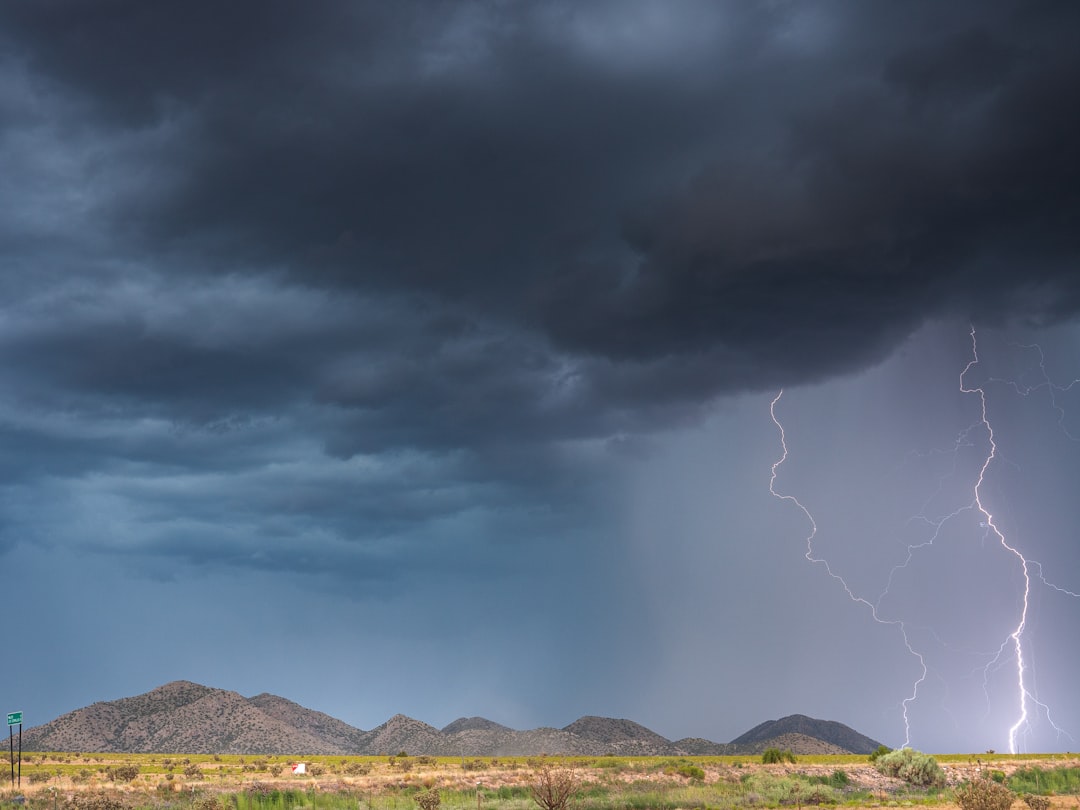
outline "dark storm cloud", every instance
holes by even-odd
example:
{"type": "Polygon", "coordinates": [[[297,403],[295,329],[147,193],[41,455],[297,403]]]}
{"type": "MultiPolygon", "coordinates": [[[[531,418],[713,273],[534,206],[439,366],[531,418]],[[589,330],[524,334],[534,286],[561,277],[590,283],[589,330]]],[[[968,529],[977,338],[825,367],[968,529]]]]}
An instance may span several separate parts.
{"type": "MultiPolygon", "coordinates": [[[[1075,266],[1080,113],[1080,61],[1071,42],[1078,12],[1069,4],[9,3],[2,9],[4,360],[17,443],[51,459],[58,443],[107,448],[96,455],[114,475],[125,464],[255,475],[262,465],[318,451],[342,466],[355,456],[378,458],[403,499],[372,497],[365,532],[401,531],[393,516],[423,524],[412,487],[395,478],[394,453],[430,453],[455,460],[440,473],[466,477],[487,494],[468,496],[567,507],[601,484],[589,483],[599,450],[700,418],[717,394],[820,379],[867,367],[883,358],[928,317],[955,314],[983,320],[1072,318],[1080,304],[1075,266]]],[[[358,513],[341,505],[307,515],[345,531],[358,513]]],[[[94,451],[55,463],[93,464],[94,451]]]]}
{"type": "Polygon", "coordinates": [[[124,252],[142,259],[163,248],[182,257],[187,274],[213,270],[254,272],[270,261],[304,284],[438,296],[478,318],[524,320],[567,353],[631,362],[719,352],[723,362],[711,368],[714,392],[819,377],[875,362],[931,313],[994,318],[1020,296],[1031,318],[1068,317],[1078,303],[1075,283],[1078,113],[1070,101],[1080,89],[1080,66],[1070,39],[1077,11],[1061,4],[911,4],[900,10],[880,4],[681,5],[664,9],[652,5],[326,4],[303,11],[278,3],[152,7],[119,2],[104,4],[20,4],[3,12],[12,61],[79,126],[63,143],[76,150],[100,138],[129,138],[129,153],[91,158],[94,186],[114,189],[94,208],[124,252]]]}

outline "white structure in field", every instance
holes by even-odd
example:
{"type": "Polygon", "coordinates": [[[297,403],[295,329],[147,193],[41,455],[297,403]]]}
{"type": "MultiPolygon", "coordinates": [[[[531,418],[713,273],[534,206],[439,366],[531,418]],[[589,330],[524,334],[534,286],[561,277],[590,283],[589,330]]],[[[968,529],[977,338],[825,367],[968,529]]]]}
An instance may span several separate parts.
{"type": "Polygon", "coordinates": [[[292,773],[299,775],[306,775],[306,763],[297,763],[292,766],[292,773]]]}

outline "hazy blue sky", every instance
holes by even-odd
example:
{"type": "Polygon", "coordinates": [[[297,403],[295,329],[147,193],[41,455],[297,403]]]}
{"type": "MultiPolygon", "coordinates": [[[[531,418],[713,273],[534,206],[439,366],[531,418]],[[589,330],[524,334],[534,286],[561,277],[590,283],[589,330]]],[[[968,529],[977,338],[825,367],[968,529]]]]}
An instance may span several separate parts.
{"type": "Polygon", "coordinates": [[[796,712],[843,722],[883,742],[937,751],[1075,750],[1080,741],[1077,639],[1080,623],[1080,161],[1080,6],[1066,2],[370,2],[42,2],[0,4],[0,551],[8,631],[0,697],[32,726],[89,703],[139,693],[178,677],[245,693],[273,692],[367,729],[400,711],[437,726],[475,714],[518,728],[565,725],[585,713],[631,718],[667,736],[729,740],[760,722],[796,712]]]}

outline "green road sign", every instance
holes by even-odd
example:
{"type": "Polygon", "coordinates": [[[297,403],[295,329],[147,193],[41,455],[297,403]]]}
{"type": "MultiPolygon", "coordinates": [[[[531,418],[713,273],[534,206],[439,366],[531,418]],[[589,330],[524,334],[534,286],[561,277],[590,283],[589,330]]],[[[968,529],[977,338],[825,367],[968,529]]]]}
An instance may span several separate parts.
{"type": "Polygon", "coordinates": [[[16,725],[21,725],[23,721],[23,714],[20,710],[20,712],[16,712],[7,714],[7,723],[9,726],[16,725]]]}

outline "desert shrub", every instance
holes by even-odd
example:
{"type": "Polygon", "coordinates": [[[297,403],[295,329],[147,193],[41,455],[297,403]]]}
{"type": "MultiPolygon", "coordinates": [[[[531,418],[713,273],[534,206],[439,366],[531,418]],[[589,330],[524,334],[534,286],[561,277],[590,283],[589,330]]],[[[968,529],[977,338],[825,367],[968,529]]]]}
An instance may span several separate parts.
{"type": "Polygon", "coordinates": [[[987,778],[979,778],[966,783],[956,790],[956,799],[962,810],[1008,810],[1017,796],[1005,786],[987,778]]]}
{"type": "Polygon", "coordinates": [[[197,799],[192,806],[195,810],[225,810],[225,806],[220,798],[216,796],[204,796],[197,799]]]}
{"type": "Polygon", "coordinates": [[[823,784],[812,784],[798,780],[794,780],[789,788],[788,795],[785,799],[785,803],[799,805],[812,805],[833,804],[837,803],[836,792],[830,787],[823,784]]]}
{"type": "Polygon", "coordinates": [[[77,784],[82,784],[88,782],[93,775],[91,770],[86,768],[82,768],[77,773],[72,775],[72,781],[77,784]]]}
{"type": "Polygon", "coordinates": [[[31,784],[37,784],[47,782],[51,777],[49,773],[45,771],[37,771],[29,773],[28,777],[31,784]]]}
{"type": "Polygon", "coordinates": [[[349,775],[365,775],[371,772],[371,766],[364,762],[355,761],[347,763],[344,767],[345,773],[349,775]]]}
{"type": "Polygon", "coordinates": [[[201,778],[201,770],[197,765],[192,763],[188,760],[189,764],[186,765],[183,772],[185,777],[192,778],[201,778]]]}
{"type": "Polygon", "coordinates": [[[463,761],[463,769],[466,771],[482,770],[486,769],[486,765],[483,759],[474,759],[470,761],[463,761]]]}
{"type": "Polygon", "coordinates": [[[124,810],[125,806],[119,797],[102,791],[85,793],[76,793],[64,802],[65,810],[124,810]]]}
{"type": "Polygon", "coordinates": [[[325,767],[323,764],[316,762],[312,762],[307,765],[306,770],[307,774],[314,776],[322,776],[325,772],[325,767]]]}
{"type": "Polygon", "coordinates": [[[885,775],[902,779],[911,784],[922,787],[943,787],[945,783],[945,775],[933,757],[909,748],[903,748],[881,756],[875,762],[876,769],[885,775]]]}
{"type": "Polygon", "coordinates": [[[676,770],[676,773],[681,776],[691,779],[698,780],[704,780],[705,776],[705,773],[703,769],[694,765],[688,764],[679,766],[676,770]]]}
{"type": "Polygon", "coordinates": [[[1051,803],[1049,797],[1027,793],[1022,796],[1023,800],[1031,810],[1049,810],[1051,803]]]}
{"type": "Polygon", "coordinates": [[[998,770],[991,770],[988,777],[999,784],[1004,784],[1006,780],[1006,775],[1004,771],[998,770]]]}
{"type": "Polygon", "coordinates": [[[869,756],[869,762],[875,763],[880,757],[892,752],[892,749],[887,746],[882,744],[877,747],[869,756]]]}
{"type": "Polygon", "coordinates": [[[762,764],[776,764],[785,762],[796,763],[796,757],[790,749],[781,750],[774,747],[770,747],[765,750],[762,755],[762,764]]]}
{"type": "Polygon", "coordinates": [[[415,758],[418,765],[431,766],[437,764],[437,760],[434,756],[426,755],[422,755],[415,758]]]}
{"type": "Polygon", "coordinates": [[[576,775],[573,770],[563,769],[553,769],[548,765],[544,765],[536,772],[533,782],[530,786],[530,794],[535,803],[543,810],[565,810],[571,806],[578,788],[576,775]]]}
{"type": "Polygon", "coordinates": [[[440,796],[438,790],[430,789],[423,792],[416,794],[414,798],[418,806],[423,810],[437,810],[441,802],[440,796]]]}
{"type": "Polygon", "coordinates": [[[124,782],[131,782],[138,776],[140,769],[138,765],[132,764],[124,764],[111,767],[107,769],[106,774],[111,781],[124,782]]]}
{"type": "Polygon", "coordinates": [[[811,776],[806,778],[810,783],[817,784],[826,785],[837,789],[841,789],[850,785],[851,780],[846,771],[838,769],[828,776],[811,776]]]}

